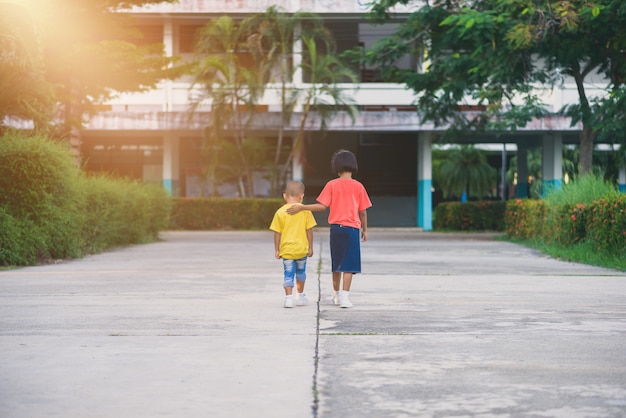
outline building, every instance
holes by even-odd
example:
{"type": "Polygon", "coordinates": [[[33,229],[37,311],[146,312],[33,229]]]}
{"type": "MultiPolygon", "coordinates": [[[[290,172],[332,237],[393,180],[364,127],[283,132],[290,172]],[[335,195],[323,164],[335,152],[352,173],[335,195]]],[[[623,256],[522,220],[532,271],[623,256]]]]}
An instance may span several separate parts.
{"type": "MultiPolygon", "coordinates": [[[[356,152],[361,168],[358,177],[366,186],[375,206],[368,212],[371,226],[417,226],[427,230],[432,228],[432,199],[431,153],[433,140],[442,129],[420,121],[415,107],[413,94],[402,85],[377,81],[375,69],[361,68],[359,85],[341,85],[355,100],[362,111],[353,123],[344,113],[333,119],[324,133],[319,130],[319,125],[311,124],[311,131],[306,143],[307,164],[295,162],[292,171],[293,178],[302,178],[307,186],[307,195],[314,196],[333,175],[329,167],[330,157],[335,150],[343,148],[356,152]]],[[[161,181],[173,196],[196,196],[200,194],[198,176],[204,164],[200,156],[202,131],[211,112],[188,118],[189,79],[175,81],[163,81],[156,90],[141,94],[124,95],[108,103],[101,112],[91,117],[81,133],[82,141],[81,150],[87,170],[111,172],[148,181],[161,181]]],[[[181,0],[177,3],[145,6],[132,11],[147,41],[163,42],[168,55],[193,56],[194,33],[210,20],[223,15],[238,17],[263,12],[276,2],[271,0],[181,0]]],[[[504,156],[516,151],[520,162],[517,193],[522,196],[528,193],[524,161],[528,148],[542,147],[544,184],[558,186],[561,182],[561,151],[564,144],[578,143],[579,126],[571,127],[568,119],[558,116],[551,116],[534,122],[508,136],[469,136],[461,141],[497,144],[507,150],[504,156]]],[[[288,12],[309,11],[318,14],[333,33],[340,51],[359,45],[368,45],[394,31],[394,24],[373,27],[366,21],[364,8],[358,0],[290,0],[281,4],[288,12]]],[[[278,117],[276,96],[266,92],[262,108],[264,112],[256,129],[261,136],[275,136],[278,117]]],[[[577,101],[576,84],[566,82],[562,87],[546,93],[544,99],[556,112],[563,104],[577,101]]],[[[416,57],[407,56],[403,64],[413,69],[420,65],[416,57]]],[[[287,130],[293,136],[297,129],[297,116],[287,130]]],[[[304,85],[307,81],[301,74],[293,81],[304,85]]],[[[397,10],[400,18],[410,10],[397,10]]],[[[293,60],[298,61],[296,45],[293,60]]],[[[620,183],[626,183],[623,172],[620,183]]]]}

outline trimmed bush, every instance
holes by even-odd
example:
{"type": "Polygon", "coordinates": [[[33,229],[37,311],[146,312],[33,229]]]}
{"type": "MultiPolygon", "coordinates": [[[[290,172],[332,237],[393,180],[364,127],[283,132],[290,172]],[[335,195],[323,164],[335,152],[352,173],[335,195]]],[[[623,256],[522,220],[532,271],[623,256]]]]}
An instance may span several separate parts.
{"type": "Polygon", "coordinates": [[[156,239],[159,230],[167,228],[172,201],[162,187],[109,178],[85,177],[76,164],[70,150],[64,145],[40,136],[29,137],[18,133],[10,132],[0,137],[0,240],[0,265],[30,265],[52,259],[78,257],[116,246],[146,242],[156,239]]]}
{"type": "Polygon", "coordinates": [[[565,185],[561,189],[552,191],[544,199],[548,208],[543,235],[544,242],[548,244],[556,244],[562,246],[569,246],[581,242],[586,238],[587,230],[588,206],[600,199],[615,197],[619,195],[615,187],[607,182],[601,177],[587,175],[565,185]]]}
{"type": "Polygon", "coordinates": [[[39,259],[44,258],[58,258],[75,257],[80,254],[80,229],[82,225],[82,212],[80,208],[81,194],[77,186],[81,173],[72,158],[68,148],[60,144],[51,141],[41,136],[27,137],[17,134],[5,134],[0,140],[0,206],[31,233],[36,233],[38,242],[42,244],[36,247],[35,257],[39,259]]]}
{"type": "Polygon", "coordinates": [[[92,177],[85,179],[83,184],[85,216],[82,234],[83,240],[83,251],[87,253],[98,252],[110,247],[152,241],[157,238],[159,231],[168,228],[171,200],[164,189],[160,186],[144,184],[127,180],[114,179],[106,177],[92,177]]]}
{"type": "Polygon", "coordinates": [[[626,195],[619,193],[613,185],[607,183],[601,178],[588,176],[548,195],[545,200],[517,199],[508,203],[505,215],[506,233],[510,240],[527,240],[531,245],[545,249],[552,254],[563,254],[573,257],[578,261],[618,268],[623,268],[623,263],[619,263],[626,253],[626,195]]]}
{"type": "Polygon", "coordinates": [[[173,198],[174,203],[170,219],[170,228],[175,229],[204,230],[237,229],[244,230],[267,229],[276,210],[284,204],[283,199],[233,198],[173,198]]]}
{"type": "Polygon", "coordinates": [[[35,263],[38,257],[45,253],[46,246],[41,233],[33,222],[28,220],[17,219],[7,212],[5,208],[0,207],[0,265],[31,265],[35,263]]]}
{"type": "Polygon", "coordinates": [[[604,199],[601,199],[588,206],[586,214],[586,238],[596,250],[607,253],[615,257],[625,257],[626,253],[626,195],[614,195],[604,199]]]}
{"type": "Polygon", "coordinates": [[[507,203],[500,201],[481,201],[477,202],[445,202],[438,204],[434,211],[434,229],[469,231],[482,231],[486,230],[495,231],[501,231],[504,227],[504,211],[507,203]]]}
{"type": "Polygon", "coordinates": [[[547,211],[547,207],[544,201],[527,199],[515,199],[507,202],[504,218],[505,227],[505,231],[508,237],[512,239],[528,239],[542,234],[547,211]]]}

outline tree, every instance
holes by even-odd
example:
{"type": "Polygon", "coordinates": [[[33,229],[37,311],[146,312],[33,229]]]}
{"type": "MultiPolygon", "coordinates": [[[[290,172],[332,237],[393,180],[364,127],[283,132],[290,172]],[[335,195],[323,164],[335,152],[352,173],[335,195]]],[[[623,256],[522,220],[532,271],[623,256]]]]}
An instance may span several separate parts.
{"type": "Polygon", "coordinates": [[[278,194],[282,159],[284,144],[285,128],[290,125],[291,118],[296,105],[294,92],[296,88],[293,78],[299,67],[293,64],[294,45],[302,40],[302,36],[306,34],[328,40],[328,34],[324,29],[321,21],[317,15],[306,12],[287,13],[284,9],[274,5],[269,7],[264,13],[254,17],[254,32],[251,36],[251,47],[256,59],[262,63],[261,67],[269,82],[278,82],[279,86],[280,110],[280,123],[278,127],[277,138],[271,170],[271,195],[278,194]]]}
{"type": "MultiPolygon", "coordinates": [[[[591,172],[594,140],[598,134],[597,113],[604,111],[602,106],[593,107],[587,91],[588,79],[598,74],[606,78],[606,92],[617,89],[626,82],[626,55],[623,50],[626,37],[626,4],[621,0],[540,1],[536,0],[478,0],[470,2],[458,0],[420,1],[423,6],[411,14],[395,35],[380,42],[364,54],[365,60],[382,65],[383,75],[390,80],[405,83],[419,95],[418,102],[424,118],[439,124],[450,123],[463,129],[515,129],[544,114],[547,110],[536,93],[538,88],[550,89],[567,77],[574,79],[578,94],[578,103],[561,111],[572,118],[572,123],[581,122],[579,172],[591,172]],[[393,63],[405,53],[423,53],[424,49],[429,55],[422,72],[397,69],[393,63]],[[459,112],[459,107],[467,101],[483,112],[469,115],[459,112]]],[[[373,4],[371,15],[377,22],[390,19],[389,9],[395,5],[413,3],[408,0],[380,0],[373,4]]]]}
{"type": "Polygon", "coordinates": [[[238,173],[239,182],[246,185],[242,189],[242,195],[252,194],[254,173],[263,163],[267,150],[262,140],[253,138],[253,122],[260,117],[255,111],[261,97],[265,93],[268,83],[278,80],[280,87],[281,122],[277,128],[277,141],[273,156],[272,193],[277,193],[279,181],[283,180],[294,158],[304,159],[304,137],[314,114],[319,118],[319,129],[324,130],[329,119],[340,110],[347,110],[352,118],[357,109],[337,84],[341,82],[356,82],[356,75],[344,65],[334,52],[333,39],[316,16],[307,13],[288,15],[275,7],[270,7],[265,14],[254,15],[240,22],[226,16],[213,20],[201,32],[197,47],[199,57],[195,73],[195,84],[202,87],[201,94],[192,99],[191,112],[196,112],[203,104],[211,103],[211,117],[204,140],[208,163],[217,169],[229,159],[228,151],[235,149],[240,158],[232,173],[238,173]],[[285,157],[283,150],[284,132],[290,125],[295,110],[299,110],[298,130],[293,144],[285,157]],[[302,62],[295,66],[290,60],[294,52],[293,46],[296,41],[302,42],[302,62]],[[296,71],[303,71],[309,78],[305,84],[294,83],[293,76],[296,71]],[[225,142],[232,142],[236,147],[231,147],[225,142]],[[318,45],[323,45],[321,53],[318,45]]]}
{"type": "Polygon", "coordinates": [[[197,112],[200,107],[208,103],[211,107],[211,118],[205,131],[204,150],[214,174],[218,167],[229,170],[237,176],[241,196],[250,196],[254,194],[254,176],[259,163],[252,160],[262,146],[260,140],[250,136],[250,126],[253,120],[257,104],[264,90],[263,75],[258,62],[249,55],[249,47],[252,19],[245,19],[238,23],[228,16],[223,16],[209,22],[201,30],[196,47],[196,52],[199,57],[194,70],[194,85],[202,87],[199,94],[191,99],[191,112],[197,112]],[[223,164],[229,156],[228,149],[236,150],[237,161],[227,165],[223,164]]]}
{"type": "Polygon", "coordinates": [[[298,103],[301,108],[299,126],[293,147],[279,177],[284,178],[290,163],[296,158],[301,162],[305,160],[304,150],[305,152],[304,141],[311,115],[315,114],[319,119],[320,124],[319,129],[323,131],[327,128],[328,121],[339,111],[346,111],[353,121],[358,111],[354,101],[338,84],[342,82],[356,83],[358,78],[354,72],[342,62],[340,58],[333,52],[333,43],[325,43],[327,53],[319,53],[317,40],[314,36],[304,35],[302,39],[303,47],[302,71],[308,75],[310,79],[307,86],[293,91],[293,101],[298,103]]]}
{"type": "MultiPolygon", "coordinates": [[[[81,127],[83,114],[92,110],[94,104],[98,104],[118,93],[143,91],[153,88],[161,79],[179,76],[186,68],[173,65],[175,61],[170,57],[165,57],[162,41],[148,45],[130,17],[120,12],[131,7],[160,2],[156,0],[62,0],[53,2],[33,0],[24,0],[19,3],[29,31],[15,32],[14,44],[19,49],[21,58],[30,56],[32,75],[37,84],[19,83],[14,96],[25,103],[31,99],[34,86],[46,93],[44,98],[37,99],[59,123],[57,135],[67,137],[72,127],[81,127]],[[50,109],[50,102],[57,104],[59,109],[50,109]],[[52,101],[47,96],[48,90],[54,92],[52,101]]],[[[1,54],[6,54],[11,47],[2,33],[1,54]]],[[[50,115],[47,122],[52,122],[50,115]]]]}
{"type": "Polygon", "coordinates": [[[490,193],[495,184],[496,174],[496,170],[488,164],[485,154],[483,152],[472,145],[461,145],[461,146],[450,149],[446,159],[442,162],[436,175],[441,186],[445,194],[459,196],[463,200],[468,197],[475,196],[479,199],[490,193]]]}
{"type": "Polygon", "coordinates": [[[51,117],[53,102],[52,86],[46,82],[43,63],[43,55],[39,43],[38,29],[28,9],[16,3],[0,3],[0,126],[12,119],[17,120],[33,121],[35,127],[39,128],[47,123],[51,117]]]}

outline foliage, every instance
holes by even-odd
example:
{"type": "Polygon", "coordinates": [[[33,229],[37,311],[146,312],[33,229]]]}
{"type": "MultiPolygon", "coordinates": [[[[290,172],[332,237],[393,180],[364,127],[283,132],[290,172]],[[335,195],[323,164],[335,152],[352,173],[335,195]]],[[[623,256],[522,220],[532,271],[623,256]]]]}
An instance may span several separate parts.
{"type": "MultiPolygon", "coordinates": [[[[291,152],[281,174],[283,179],[287,169],[292,160],[305,161],[304,135],[308,127],[310,117],[314,114],[318,117],[321,131],[326,130],[328,121],[340,110],[345,110],[353,122],[358,110],[353,99],[347,96],[338,83],[343,82],[356,83],[359,77],[347,66],[340,59],[332,50],[326,53],[320,53],[318,49],[318,40],[313,36],[306,35],[302,37],[303,49],[303,57],[301,68],[310,78],[308,86],[293,91],[294,96],[292,100],[298,101],[302,109],[301,111],[298,132],[291,152]]],[[[325,43],[327,49],[332,47],[332,44],[325,43]]]]}
{"type": "Polygon", "coordinates": [[[293,62],[294,46],[303,42],[304,37],[323,42],[327,50],[333,50],[333,42],[332,35],[324,28],[321,20],[317,15],[306,12],[287,13],[283,8],[274,5],[269,7],[264,13],[253,17],[253,32],[250,38],[250,47],[255,57],[259,62],[262,73],[267,75],[267,81],[279,83],[280,121],[277,127],[277,136],[273,159],[273,163],[269,168],[271,188],[270,195],[274,196],[279,194],[280,182],[285,176],[291,159],[296,151],[302,154],[304,147],[297,147],[285,146],[285,130],[291,123],[292,116],[298,105],[304,89],[296,84],[295,74],[302,74],[303,67],[301,63],[293,62]]]}
{"type": "Polygon", "coordinates": [[[616,188],[598,176],[587,175],[574,180],[560,189],[554,190],[546,195],[544,199],[549,208],[547,216],[544,237],[548,243],[557,243],[561,245],[570,245],[585,239],[587,229],[586,220],[588,216],[588,206],[599,199],[618,195],[616,188]]]}
{"type": "Polygon", "coordinates": [[[279,191],[278,182],[284,178],[294,158],[303,160],[304,134],[313,115],[318,116],[321,130],[326,128],[327,121],[339,110],[346,110],[353,118],[357,107],[347,98],[337,84],[346,81],[356,81],[356,77],[334,53],[333,40],[315,15],[303,13],[286,14],[273,5],[263,14],[255,15],[238,22],[227,16],[217,18],[209,22],[202,30],[196,48],[198,60],[194,70],[195,84],[201,93],[192,98],[191,112],[198,112],[203,105],[210,104],[212,113],[205,132],[204,150],[207,161],[207,176],[214,189],[225,171],[237,176],[242,187],[239,194],[244,197],[252,196],[254,189],[254,174],[267,164],[274,195],[279,191]],[[281,120],[277,127],[277,139],[273,158],[269,157],[270,147],[263,140],[252,136],[252,124],[259,119],[258,104],[269,82],[277,80],[280,85],[281,120]],[[297,135],[290,152],[283,152],[284,129],[290,125],[294,110],[301,110],[297,135]],[[301,42],[303,46],[303,58],[300,64],[289,63],[287,57],[293,55],[293,42],[301,42]],[[296,84],[293,79],[295,72],[304,72],[311,78],[306,85],[296,84]],[[235,163],[230,162],[233,149],[237,158],[235,163]],[[320,52],[320,45],[325,52],[320,52]]]}
{"type": "Polygon", "coordinates": [[[155,239],[159,231],[167,226],[170,207],[170,199],[161,187],[110,179],[85,177],[75,164],[73,156],[65,145],[52,141],[43,136],[30,137],[11,132],[0,137],[0,188],[3,192],[0,196],[0,265],[27,265],[54,259],[78,257],[115,246],[149,241],[155,239]]]}
{"type": "Polygon", "coordinates": [[[617,258],[625,258],[626,250],[626,195],[612,195],[608,197],[597,200],[587,208],[586,231],[586,239],[592,246],[595,251],[605,253],[617,258]]]}
{"type": "Polygon", "coordinates": [[[11,3],[0,3],[0,124],[7,118],[15,120],[32,120],[36,128],[45,125],[51,116],[50,108],[53,104],[53,95],[52,86],[45,81],[44,72],[43,54],[39,48],[33,48],[37,43],[37,30],[27,10],[19,4],[11,3]]]}
{"type": "Polygon", "coordinates": [[[90,177],[83,179],[81,186],[84,196],[83,208],[85,218],[81,233],[82,243],[82,253],[95,253],[112,247],[154,241],[158,236],[159,231],[168,228],[171,201],[167,193],[162,187],[151,184],[145,184],[123,179],[116,179],[105,177],[90,177]]]}
{"type": "Polygon", "coordinates": [[[472,145],[462,145],[450,149],[447,153],[446,158],[440,165],[435,175],[445,194],[448,195],[460,196],[464,194],[481,198],[489,194],[496,183],[496,170],[488,164],[486,157],[484,152],[472,145]]]}
{"type": "Polygon", "coordinates": [[[45,253],[45,235],[40,232],[38,227],[30,219],[22,219],[14,217],[5,207],[0,206],[0,265],[31,265],[35,263],[38,257],[45,253]]]}
{"type": "MultiPolygon", "coordinates": [[[[621,149],[626,151],[626,114],[623,109],[626,109],[626,85],[621,85],[616,87],[610,92],[608,96],[596,98],[592,101],[594,121],[594,130],[599,132],[598,139],[614,143],[621,144],[621,149]]],[[[620,163],[626,164],[626,152],[622,151],[620,158],[620,163]]]]}
{"type": "Polygon", "coordinates": [[[256,106],[265,88],[262,71],[255,59],[245,61],[245,51],[250,49],[250,37],[252,20],[249,18],[239,22],[228,16],[222,16],[207,23],[201,30],[196,47],[198,59],[194,71],[194,85],[201,88],[200,94],[192,98],[191,112],[196,112],[202,105],[211,104],[211,116],[205,131],[204,151],[207,158],[211,178],[216,178],[217,169],[227,169],[237,176],[241,196],[252,196],[254,192],[254,173],[257,168],[250,158],[256,154],[249,150],[261,146],[260,140],[251,137],[249,128],[256,111],[256,106]],[[225,164],[221,155],[233,155],[236,159],[235,164],[225,164]],[[234,155],[229,152],[229,148],[235,151],[234,155]]]}
{"type": "MultiPolygon", "coordinates": [[[[541,1],[529,0],[481,0],[460,4],[455,1],[422,2],[403,0],[380,0],[374,3],[370,15],[376,21],[384,21],[390,18],[388,10],[396,4],[416,3],[420,5],[399,28],[396,34],[375,44],[372,50],[362,53],[363,59],[370,65],[379,64],[386,80],[404,83],[418,94],[417,102],[424,118],[438,125],[449,123],[461,130],[476,129],[513,130],[544,114],[547,110],[538,95],[541,88],[550,89],[568,77],[577,85],[578,103],[563,109],[563,113],[582,125],[579,170],[583,175],[591,171],[593,143],[599,129],[598,116],[606,109],[601,102],[592,108],[586,89],[590,77],[598,74],[607,80],[607,92],[620,88],[626,82],[626,57],[623,53],[623,41],[626,37],[626,3],[620,0],[541,1]],[[399,69],[393,64],[406,53],[428,54],[421,71],[399,69]],[[459,112],[459,105],[475,105],[478,112],[459,112]]],[[[610,107],[622,116],[624,108],[610,107]]]]}
{"type": "Polygon", "coordinates": [[[553,245],[547,245],[542,239],[527,239],[523,240],[516,240],[517,243],[536,249],[554,258],[569,262],[577,262],[601,267],[626,271],[626,257],[616,256],[606,252],[600,251],[593,247],[590,242],[584,241],[576,245],[565,247],[553,245]]]}
{"type": "Polygon", "coordinates": [[[442,202],[435,207],[433,215],[434,225],[434,229],[468,231],[502,231],[504,228],[504,215],[506,203],[502,201],[482,201],[480,202],[469,202],[465,203],[455,202],[442,202]]]}
{"type": "Polygon", "coordinates": [[[74,187],[80,176],[80,171],[74,162],[67,148],[39,136],[33,137],[24,137],[19,134],[9,133],[0,138],[0,188],[3,192],[0,196],[0,205],[15,219],[24,220],[27,226],[34,225],[43,244],[35,255],[39,258],[62,258],[76,256],[79,252],[80,243],[78,239],[82,219],[79,204],[81,197],[79,191],[74,187]]]}
{"type": "Polygon", "coordinates": [[[507,201],[504,219],[505,227],[505,232],[510,239],[527,239],[543,235],[547,206],[544,200],[520,199],[516,199],[507,201]]]}
{"type": "Polygon", "coordinates": [[[600,178],[587,175],[565,186],[562,190],[552,192],[543,201],[519,199],[508,203],[505,215],[505,232],[510,240],[530,240],[534,243],[558,252],[562,249],[566,249],[583,245],[587,249],[597,253],[602,258],[622,258],[626,251],[626,196],[616,191],[615,187],[600,178]]]}
{"type": "Polygon", "coordinates": [[[133,27],[135,23],[129,16],[118,12],[136,6],[160,2],[155,0],[71,0],[51,1],[24,0],[15,4],[4,4],[0,6],[0,14],[5,24],[0,25],[0,56],[12,58],[0,61],[0,92],[11,91],[11,96],[0,95],[0,114],[33,118],[40,123],[61,119],[60,135],[67,136],[71,126],[80,127],[83,115],[91,110],[94,104],[100,103],[116,93],[142,91],[152,88],[162,79],[179,75],[186,69],[181,66],[173,66],[175,60],[165,57],[162,43],[148,44],[139,30],[133,27]],[[11,105],[7,98],[18,104],[18,108],[11,105]],[[61,105],[54,110],[53,104],[61,105]]]}
{"type": "Polygon", "coordinates": [[[170,227],[174,229],[202,230],[237,229],[247,230],[252,229],[267,229],[276,210],[284,204],[283,199],[269,199],[247,198],[234,199],[222,198],[174,198],[172,212],[170,220],[170,227]]]}

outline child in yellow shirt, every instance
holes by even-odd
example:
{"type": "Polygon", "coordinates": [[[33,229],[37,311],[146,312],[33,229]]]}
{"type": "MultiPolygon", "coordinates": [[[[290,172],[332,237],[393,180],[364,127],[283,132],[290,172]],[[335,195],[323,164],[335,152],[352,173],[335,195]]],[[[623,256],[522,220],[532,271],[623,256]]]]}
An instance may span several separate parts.
{"type": "Polygon", "coordinates": [[[302,204],[305,189],[303,183],[299,181],[290,181],[286,186],[283,196],[286,202],[282,207],[277,210],[269,228],[274,234],[275,258],[283,260],[284,272],[284,281],[283,286],[285,291],[284,308],[294,308],[293,288],[295,279],[297,293],[294,305],[301,306],[308,304],[308,300],[304,292],[306,277],[306,264],[307,258],[313,255],[313,228],[317,224],[310,210],[301,211],[295,215],[287,215],[286,209],[296,204],[302,204]]]}

